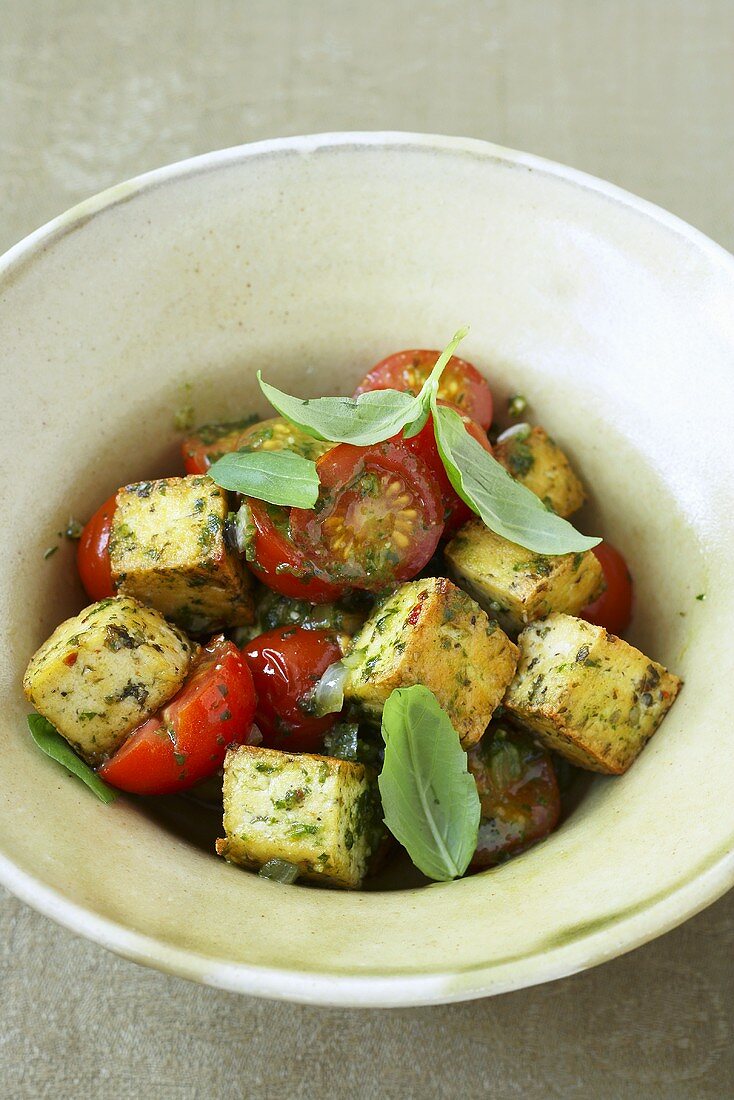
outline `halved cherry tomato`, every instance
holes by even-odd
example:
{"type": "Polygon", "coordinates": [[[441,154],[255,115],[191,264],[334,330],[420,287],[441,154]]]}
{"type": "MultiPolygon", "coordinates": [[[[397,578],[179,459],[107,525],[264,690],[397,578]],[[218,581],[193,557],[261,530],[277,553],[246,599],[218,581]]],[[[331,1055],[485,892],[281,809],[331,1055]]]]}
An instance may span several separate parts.
{"type": "Polygon", "coordinates": [[[427,468],[401,443],[387,441],[367,448],[342,443],[320,458],[316,465],[321,487],[316,510],[291,509],[291,535],[299,547],[308,548],[307,552],[330,579],[357,588],[376,591],[414,577],[432,557],[442,533],[444,508],[439,489],[427,468]]]}
{"type": "Polygon", "coordinates": [[[473,868],[494,866],[506,856],[519,852],[547,835],[556,827],[560,814],[560,795],[551,756],[528,735],[502,726],[490,730],[468,754],[468,768],[476,781],[481,807],[481,817],[476,850],[471,862],[473,868]]]}
{"type": "Polygon", "coordinates": [[[199,661],[179,692],[156,716],[139,726],[108,761],[99,768],[99,774],[107,783],[129,792],[148,795],[172,793],[186,789],[220,769],[229,745],[248,743],[251,734],[256,702],[252,678],[248,665],[234,644],[218,635],[203,649],[199,661]]]}
{"type": "MultiPolygon", "coordinates": [[[[427,423],[417,435],[404,440],[404,444],[424,463],[437,483],[443,499],[445,510],[444,537],[448,537],[475,514],[457,494],[451,483],[438,451],[433,426],[432,417],[429,416],[427,423]]],[[[461,408],[453,408],[461,417],[468,432],[491,454],[492,448],[485,430],[474,420],[462,413],[461,408]]],[[[447,401],[438,403],[449,408],[447,401]]]]}
{"type": "Polygon", "coordinates": [[[632,578],[624,558],[611,544],[603,542],[592,549],[602,567],[606,588],[599,598],[581,611],[580,617],[594,624],[601,626],[614,635],[621,635],[627,628],[631,619],[633,598],[633,585],[632,578]]]}
{"type": "Polygon", "coordinates": [[[341,658],[342,652],[333,635],[326,631],[293,627],[274,629],[255,638],[242,651],[251,671],[258,699],[256,721],[267,747],[299,752],[316,752],[320,750],[324,733],[337,721],[335,713],[316,718],[308,713],[308,699],[312,689],[329,666],[341,658]]]}
{"type": "MultiPolygon", "coordinates": [[[[493,402],[491,391],[487,382],[472,364],[454,356],[447,365],[440,380],[438,392],[439,399],[458,408],[486,430],[492,422],[493,402]]],[[[370,370],[355,391],[355,396],[368,391],[386,389],[394,389],[417,394],[439,358],[440,352],[433,350],[407,350],[390,355],[370,370]]]]}
{"type": "Polygon", "coordinates": [[[344,583],[333,583],[326,575],[294,542],[289,531],[289,518],[287,510],[252,499],[248,499],[254,530],[247,563],[259,580],[273,590],[291,598],[304,599],[314,603],[326,603],[336,599],[344,592],[344,583]]]}
{"type": "Polygon", "coordinates": [[[84,527],[77,548],[77,566],[80,578],[88,596],[95,601],[113,596],[115,592],[112,576],[109,553],[109,542],[111,525],[116,505],[116,492],[98,509],[84,527]]]}

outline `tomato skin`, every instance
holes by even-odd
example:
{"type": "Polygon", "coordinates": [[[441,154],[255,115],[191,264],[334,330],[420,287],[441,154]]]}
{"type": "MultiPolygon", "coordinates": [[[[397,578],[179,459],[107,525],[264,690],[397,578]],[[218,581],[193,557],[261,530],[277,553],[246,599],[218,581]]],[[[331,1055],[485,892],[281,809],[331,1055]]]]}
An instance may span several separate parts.
{"type": "Polygon", "coordinates": [[[551,756],[528,735],[506,727],[490,730],[468,753],[468,767],[476,782],[481,805],[481,818],[476,851],[470,864],[475,869],[493,866],[509,855],[516,854],[549,834],[558,823],[561,807],[559,790],[551,756]]]}
{"type": "Polygon", "coordinates": [[[631,619],[633,599],[633,581],[624,557],[609,543],[604,542],[591,549],[602,566],[607,587],[599,598],[580,612],[580,617],[591,623],[604,627],[611,634],[619,636],[628,628],[631,619]]]}
{"type": "Polygon", "coordinates": [[[111,526],[116,506],[116,492],[98,509],[84,527],[77,548],[77,566],[80,578],[87,595],[95,602],[115,595],[115,588],[112,577],[109,553],[109,543],[111,526]]]}
{"type": "MultiPolygon", "coordinates": [[[[457,407],[487,430],[492,422],[493,402],[491,391],[487,382],[472,364],[455,356],[449,360],[439,383],[438,396],[441,401],[457,407]]],[[[416,394],[439,358],[440,351],[412,349],[395,353],[384,359],[369,371],[355,391],[355,396],[368,391],[384,389],[395,389],[416,394]]]]}
{"type": "Polygon", "coordinates": [[[327,603],[338,599],[345,589],[345,585],[331,582],[301,551],[295,544],[288,531],[288,515],[287,510],[269,506],[260,501],[249,498],[248,502],[254,529],[250,559],[246,560],[248,565],[259,580],[274,591],[291,598],[308,600],[313,603],[327,603]]]}
{"type": "Polygon", "coordinates": [[[439,490],[429,472],[402,441],[390,440],[368,447],[340,444],[319,459],[317,469],[320,482],[320,494],[315,510],[291,508],[291,534],[300,547],[306,547],[324,573],[332,579],[368,591],[378,591],[415,576],[432,557],[442,533],[444,509],[439,490]]]}
{"type": "Polygon", "coordinates": [[[99,768],[99,774],[108,783],[127,792],[145,795],[169,794],[186,789],[215,773],[221,767],[229,745],[247,743],[251,735],[256,699],[249,667],[234,644],[218,635],[205,647],[197,664],[176,696],[155,716],[138,727],[108,761],[99,768]]]}
{"type": "Polygon", "coordinates": [[[258,699],[256,722],[263,736],[263,744],[267,747],[299,752],[315,752],[320,750],[324,734],[337,720],[337,714],[316,717],[308,715],[304,709],[309,693],[329,666],[342,658],[342,652],[333,635],[326,631],[290,627],[271,630],[253,639],[242,651],[251,671],[258,699]]]}
{"type": "MultiPolygon", "coordinates": [[[[404,443],[429,470],[439,489],[445,506],[445,523],[443,536],[447,538],[475,514],[458,494],[451,483],[440,456],[435,437],[432,418],[430,415],[425,426],[419,433],[409,439],[405,439],[404,443]]],[[[463,413],[461,409],[442,401],[438,404],[451,408],[460,415],[468,432],[491,454],[492,448],[485,430],[475,421],[463,413]]]]}

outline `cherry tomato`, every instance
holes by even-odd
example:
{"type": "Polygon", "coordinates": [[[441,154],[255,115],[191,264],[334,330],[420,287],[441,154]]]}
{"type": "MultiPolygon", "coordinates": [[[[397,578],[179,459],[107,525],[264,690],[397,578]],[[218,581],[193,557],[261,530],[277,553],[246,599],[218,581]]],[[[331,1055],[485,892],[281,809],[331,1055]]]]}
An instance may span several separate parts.
{"type": "MultiPolygon", "coordinates": [[[[439,489],[444,503],[445,511],[444,537],[448,537],[475,514],[459,496],[452,485],[439,454],[434,431],[431,416],[420,433],[403,442],[429,470],[439,489]]],[[[462,413],[460,408],[453,409],[461,416],[467,431],[491,454],[492,448],[485,431],[478,423],[462,413]]],[[[438,402],[448,407],[446,402],[438,402]]]]}
{"type": "Polygon", "coordinates": [[[304,599],[314,603],[326,603],[336,600],[344,590],[344,584],[334,583],[295,545],[289,530],[288,511],[253,499],[248,499],[254,530],[247,563],[260,581],[275,591],[290,598],[304,599]]]}
{"type": "Polygon", "coordinates": [[[434,553],[443,530],[443,505],[439,489],[428,471],[407,447],[392,440],[366,448],[342,443],[320,458],[316,465],[321,487],[316,510],[291,509],[291,535],[299,547],[306,547],[319,566],[332,580],[357,588],[376,591],[415,576],[426,564],[434,553]]]}
{"type": "Polygon", "coordinates": [[[326,631],[292,627],[274,629],[257,637],[242,650],[251,671],[258,699],[256,721],[267,747],[299,752],[316,752],[320,750],[324,733],[337,721],[335,713],[318,718],[308,714],[308,695],[329,666],[342,658],[342,652],[333,635],[326,631]]]}
{"type": "Polygon", "coordinates": [[[246,421],[223,423],[213,423],[204,425],[182,441],[181,450],[186,473],[193,475],[205,475],[213,462],[226,453],[238,450],[241,445],[240,441],[247,428],[251,426],[251,421],[246,421]]]}
{"type": "Polygon", "coordinates": [[[499,725],[484,735],[481,741],[467,753],[469,770],[476,780],[481,806],[481,818],[476,851],[470,863],[473,868],[493,866],[507,856],[523,850],[550,833],[558,823],[561,808],[558,785],[551,756],[528,735],[499,725]]]}
{"type": "Polygon", "coordinates": [[[84,527],[77,548],[77,566],[80,578],[87,594],[92,600],[96,601],[113,596],[115,592],[112,576],[109,553],[109,542],[111,525],[116,506],[116,492],[98,509],[84,527]]]}
{"type": "Polygon", "coordinates": [[[239,450],[253,450],[277,451],[287,449],[314,461],[332,447],[332,443],[314,439],[281,417],[276,417],[254,423],[245,422],[207,425],[183,441],[182,448],[185,470],[190,474],[205,474],[213,463],[224,454],[239,450]]]}
{"type": "MultiPolygon", "coordinates": [[[[457,357],[452,357],[444,371],[439,384],[438,395],[439,399],[458,408],[486,430],[492,422],[493,402],[491,391],[486,381],[473,365],[457,357]]],[[[434,350],[406,350],[394,354],[379,362],[365,377],[355,391],[355,396],[367,391],[386,389],[394,389],[417,394],[441,354],[434,350]]]]}
{"type": "Polygon", "coordinates": [[[615,548],[608,543],[604,542],[591,549],[602,566],[607,588],[598,599],[581,611],[580,616],[589,622],[603,627],[613,635],[621,635],[629,625],[632,613],[633,591],[633,581],[624,558],[615,548]]]}
{"type": "Polygon", "coordinates": [[[248,665],[234,644],[218,635],[203,649],[198,662],[177,695],[155,716],[138,727],[108,761],[100,767],[99,774],[107,783],[129,792],[148,795],[172,793],[186,789],[213,774],[221,767],[228,747],[233,744],[248,743],[251,733],[256,701],[252,678],[248,665]]]}

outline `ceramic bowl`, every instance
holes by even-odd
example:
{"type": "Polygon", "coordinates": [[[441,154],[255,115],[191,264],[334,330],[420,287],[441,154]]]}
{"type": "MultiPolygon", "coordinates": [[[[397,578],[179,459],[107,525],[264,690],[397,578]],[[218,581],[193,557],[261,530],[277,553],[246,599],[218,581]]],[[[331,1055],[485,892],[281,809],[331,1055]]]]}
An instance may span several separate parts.
{"type": "Polygon", "coordinates": [[[650,204],[567,168],[472,140],[397,134],[343,134],[271,141],[199,157],[115,187],[55,220],[10,251],[0,265],[0,345],[3,354],[2,513],[2,771],[0,817],[0,878],[17,895],[57,921],[131,959],[229,990],[314,1003],[370,1006],[415,1005],[473,998],[556,978],[609,959],[671,928],[723,894],[734,878],[734,760],[730,720],[734,450],[734,259],[693,229],[650,204]],[[83,605],[70,543],[57,537],[70,515],[85,518],[119,483],[179,471],[174,410],[190,400],[200,420],[264,409],[254,371],[301,395],[349,391],[368,366],[398,347],[443,345],[464,322],[472,327],[461,353],[487,372],[501,410],[509,392],[527,394],[534,418],[562,442],[592,490],[584,529],[604,534],[628,556],[637,586],[631,640],[686,680],[679,700],[630,773],[619,779],[594,778],[559,830],[542,844],[501,868],[453,883],[354,893],[277,886],[216,860],[177,799],[156,807],[124,798],[107,808],[34,748],[26,731],[20,678],[28,658],[57,622],[83,605]]]}

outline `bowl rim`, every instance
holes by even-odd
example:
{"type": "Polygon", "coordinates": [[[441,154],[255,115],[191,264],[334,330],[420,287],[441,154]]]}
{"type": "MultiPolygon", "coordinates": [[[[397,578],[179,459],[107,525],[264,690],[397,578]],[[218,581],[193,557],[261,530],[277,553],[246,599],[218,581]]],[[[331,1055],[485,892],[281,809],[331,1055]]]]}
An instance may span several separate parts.
{"type": "MultiPolygon", "coordinates": [[[[0,883],[27,904],[67,928],[121,956],[159,970],[233,992],[315,1005],[364,1008],[418,1006],[468,1000],[518,989],[571,975],[621,955],[676,927],[722,896],[734,883],[734,848],[715,854],[664,895],[652,895],[629,911],[611,914],[599,926],[580,928],[564,943],[499,962],[425,975],[347,975],[322,971],[318,973],[222,961],[131,930],[72,902],[0,854],[0,883]]],[[[349,131],[273,138],[226,148],[178,161],[119,183],[85,200],[38,228],[0,256],[0,276],[6,278],[58,239],[91,220],[96,215],[150,189],[182,177],[196,176],[253,157],[365,147],[431,149],[519,166],[594,193],[645,216],[671,234],[683,238],[714,262],[728,268],[734,285],[734,255],[673,214],[606,181],[542,157],[506,148],[480,139],[396,131],[349,131]]]]}

